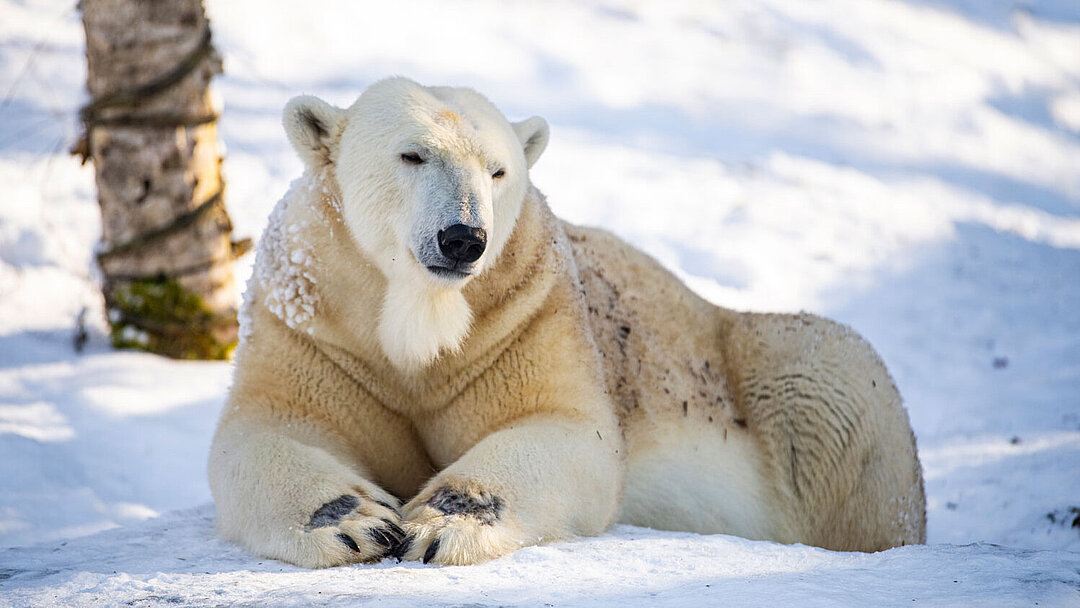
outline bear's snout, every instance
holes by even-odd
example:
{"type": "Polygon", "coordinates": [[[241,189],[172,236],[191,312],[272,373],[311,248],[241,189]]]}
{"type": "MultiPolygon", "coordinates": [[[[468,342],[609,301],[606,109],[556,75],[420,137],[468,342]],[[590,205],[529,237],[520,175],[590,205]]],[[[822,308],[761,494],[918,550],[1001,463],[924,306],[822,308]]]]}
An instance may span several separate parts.
{"type": "Polygon", "coordinates": [[[462,224],[456,224],[439,231],[437,237],[439,248],[444,256],[455,263],[471,264],[481,257],[486,248],[487,236],[484,229],[469,226],[462,224]]]}

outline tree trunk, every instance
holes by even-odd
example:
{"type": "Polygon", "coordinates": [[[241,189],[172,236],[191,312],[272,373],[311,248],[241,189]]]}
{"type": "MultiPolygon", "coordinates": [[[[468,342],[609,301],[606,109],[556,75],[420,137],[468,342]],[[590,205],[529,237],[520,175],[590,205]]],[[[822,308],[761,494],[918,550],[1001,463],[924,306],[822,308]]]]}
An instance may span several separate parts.
{"type": "Polygon", "coordinates": [[[211,44],[209,25],[201,0],[81,0],[88,68],[87,84],[92,101],[81,112],[87,132],[80,151],[94,163],[103,231],[97,258],[103,275],[103,289],[114,346],[139,348],[178,358],[226,358],[237,339],[237,316],[232,263],[242,246],[231,242],[232,225],[225,209],[216,130],[216,112],[208,90],[210,79],[222,71],[221,59],[211,44]]]}

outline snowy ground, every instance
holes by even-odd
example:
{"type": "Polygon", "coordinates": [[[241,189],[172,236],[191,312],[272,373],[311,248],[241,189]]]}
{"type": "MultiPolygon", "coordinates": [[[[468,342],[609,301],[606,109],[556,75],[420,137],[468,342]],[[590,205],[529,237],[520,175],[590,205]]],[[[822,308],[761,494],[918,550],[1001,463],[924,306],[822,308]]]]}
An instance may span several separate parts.
{"type": "Polygon", "coordinates": [[[215,538],[204,469],[208,444],[231,372],[227,364],[181,363],[107,349],[89,255],[100,230],[91,172],[65,153],[76,137],[75,111],[85,99],[81,27],[70,0],[0,0],[0,374],[0,548],[0,606],[193,605],[586,605],[625,603],[680,605],[1080,605],[1080,506],[1080,4],[1072,0],[853,0],[724,2],[417,2],[400,9],[345,0],[310,0],[302,4],[207,0],[228,74],[217,82],[226,110],[220,127],[227,147],[228,203],[240,235],[258,235],[269,211],[300,169],[279,128],[278,115],[287,98],[304,91],[347,105],[371,80],[397,72],[431,84],[465,84],[484,92],[513,119],[542,114],[552,123],[553,141],[532,175],[559,214],[576,222],[606,226],[645,248],[718,305],[763,310],[812,310],[852,324],[878,348],[903,392],[919,442],[929,498],[929,545],[867,555],[621,527],[600,538],[530,549],[482,566],[449,569],[393,563],[311,572],[252,558],[215,538]],[[92,338],[81,356],[70,347],[75,319],[85,307],[92,338]]]}

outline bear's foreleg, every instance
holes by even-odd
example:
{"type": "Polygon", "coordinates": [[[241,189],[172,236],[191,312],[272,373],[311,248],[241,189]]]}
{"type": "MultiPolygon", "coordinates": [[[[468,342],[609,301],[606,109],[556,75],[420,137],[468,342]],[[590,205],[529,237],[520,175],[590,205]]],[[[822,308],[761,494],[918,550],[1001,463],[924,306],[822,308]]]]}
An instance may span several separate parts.
{"type": "Polygon", "coordinates": [[[210,480],[217,508],[218,526],[223,536],[257,554],[311,568],[327,567],[358,562],[371,562],[400,552],[405,535],[400,527],[397,499],[368,479],[362,470],[347,464],[324,449],[285,435],[280,429],[262,428],[233,419],[220,427],[213,443],[210,460],[210,480]]]}
{"type": "Polygon", "coordinates": [[[402,555],[407,559],[443,564],[471,564],[502,556],[524,546],[582,535],[595,535],[607,528],[616,516],[618,498],[622,488],[621,442],[613,430],[605,437],[592,425],[550,417],[526,419],[487,436],[427,484],[402,510],[405,515],[403,526],[408,535],[402,555]]]}

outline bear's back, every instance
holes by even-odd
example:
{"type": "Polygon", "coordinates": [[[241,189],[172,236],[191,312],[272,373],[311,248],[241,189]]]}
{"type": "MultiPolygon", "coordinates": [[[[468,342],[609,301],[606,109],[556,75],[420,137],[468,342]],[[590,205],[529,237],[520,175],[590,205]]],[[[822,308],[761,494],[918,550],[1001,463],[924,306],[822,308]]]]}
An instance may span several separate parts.
{"type": "MultiPolygon", "coordinates": [[[[869,344],[848,327],[813,315],[740,313],[715,306],[696,295],[658,262],[608,232],[563,223],[572,245],[593,334],[603,361],[607,386],[623,425],[631,469],[637,456],[673,448],[660,443],[681,441],[689,434],[708,433],[722,441],[748,440],[755,454],[717,452],[712,458],[746,458],[746,466],[755,468],[777,518],[764,537],[846,550],[876,550],[924,541],[925,513],[921,472],[907,415],[891,377],[869,344]]],[[[710,530],[752,536],[745,530],[710,530]]]]}
{"type": "Polygon", "coordinates": [[[701,414],[703,419],[717,423],[737,417],[722,371],[718,346],[737,317],[736,313],[717,307],[697,296],[655,260],[607,231],[563,223],[572,247],[594,337],[603,359],[608,388],[623,421],[660,416],[701,414]]]}

